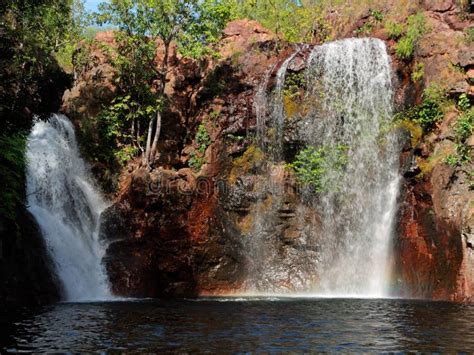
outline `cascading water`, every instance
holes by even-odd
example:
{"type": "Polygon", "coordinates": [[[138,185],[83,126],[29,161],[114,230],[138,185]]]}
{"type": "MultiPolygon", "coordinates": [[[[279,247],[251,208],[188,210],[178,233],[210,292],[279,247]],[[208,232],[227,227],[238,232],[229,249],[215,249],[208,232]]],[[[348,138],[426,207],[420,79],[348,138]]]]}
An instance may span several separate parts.
{"type": "Polygon", "coordinates": [[[342,175],[333,170],[328,172],[330,179],[338,179],[338,189],[321,194],[319,203],[322,223],[321,262],[320,282],[316,290],[324,294],[384,296],[388,274],[389,256],[393,221],[395,215],[399,181],[398,168],[398,146],[395,134],[384,134],[383,130],[391,120],[393,93],[391,82],[391,63],[384,43],[377,39],[349,39],[330,43],[315,48],[311,54],[307,79],[310,84],[309,95],[321,97],[321,103],[308,114],[305,141],[314,146],[327,146],[334,147],[341,144],[348,147],[348,162],[342,175]]]}
{"type": "Polygon", "coordinates": [[[267,131],[283,131],[278,134],[272,133],[273,141],[271,147],[273,162],[266,164],[262,200],[272,199],[271,208],[256,208],[251,247],[259,252],[253,255],[254,271],[249,277],[247,291],[255,293],[303,293],[330,296],[361,296],[379,297],[385,295],[390,271],[390,246],[399,185],[398,166],[398,141],[395,133],[385,132],[392,117],[393,92],[391,82],[391,63],[384,43],[376,39],[346,39],[315,47],[309,55],[305,79],[304,109],[298,118],[286,118],[281,94],[287,68],[296,54],[291,55],[279,70],[272,99],[267,100],[271,108],[258,110],[269,114],[265,119],[259,118],[260,126],[265,126],[267,131]],[[291,213],[285,213],[286,207],[295,197],[282,196],[281,182],[284,168],[282,161],[285,131],[290,121],[300,146],[333,149],[343,146],[347,155],[344,169],[328,167],[324,179],[334,182],[334,187],[317,193],[303,186],[299,190],[299,200],[291,215],[297,222],[298,230],[284,230],[284,219],[290,218],[291,213]],[[286,240],[278,251],[272,244],[278,238],[286,240]]]}
{"type": "Polygon", "coordinates": [[[106,247],[98,240],[98,229],[100,213],[108,205],[94,187],[84,162],[80,157],[73,127],[69,120],[63,115],[54,115],[47,121],[37,121],[28,137],[27,150],[27,189],[29,210],[34,216],[39,224],[49,252],[54,263],[55,270],[62,283],[65,300],[70,301],[99,300],[111,298],[106,275],[101,262],[106,247]]]}

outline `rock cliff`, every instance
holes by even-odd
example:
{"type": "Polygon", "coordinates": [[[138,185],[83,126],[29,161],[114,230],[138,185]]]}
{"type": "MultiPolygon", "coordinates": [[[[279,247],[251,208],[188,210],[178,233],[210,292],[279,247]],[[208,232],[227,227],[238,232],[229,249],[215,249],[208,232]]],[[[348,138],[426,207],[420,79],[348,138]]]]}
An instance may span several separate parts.
{"type": "MultiPolygon", "coordinates": [[[[274,183],[284,187],[283,204],[275,205],[270,196],[259,196],[262,177],[258,173],[263,158],[254,141],[257,128],[258,103],[255,94],[267,78],[265,89],[272,91],[277,70],[295,47],[278,43],[275,37],[256,22],[243,20],[229,23],[219,47],[220,58],[201,62],[173,60],[168,95],[171,103],[165,111],[157,168],[150,172],[137,159],[121,170],[115,194],[111,195],[115,203],[102,215],[101,237],[110,242],[105,261],[114,292],[121,295],[141,297],[214,295],[234,293],[245,288],[246,276],[259,271],[268,260],[256,260],[260,255],[249,252],[249,236],[256,208],[278,208],[278,224],[269,226],[272,236],[267,242],[275,246],[283,272],[277,271],[279,284],[288,289],[295,288],[302,282],[297,265],[302,256],[301,239],[304,235],[304,221],[294,219],[296,208],[304,209],[304,218],[317,225],[318,211],[303,203],[296,189],[293,176],[275,165],[274,183]],[[212,142],[205,149],[203,165],[193,169],[189,167],[189,160],[200,147],[194,136],[200,124],[204,124],[212,142]]],[[[460,112],[453,106],[434,130],[414,145],[407,143],[400,156],[403,185],[399,200],[399,215],[395,240],[393,293],[400,296],[472,302],[474,289],[473,210],[472,165],[452,167],[442,160],[453,150],[452,129],[460,112]]],[[[400,61],[395,54],[395,43],[382,28],[370,34],[385,40],[393,59],[396,89],[396,103],[398,111],[420,102],[423,88],[434,82],[446,84],[453,99],[465,92],[473,100],[474,43],[466,43],[464,30],[472,24],[472,15],[462,14],[454,1],[426,1],[407,10],[412,13],[423,10],[430,30],[422,39],[411,62],[400,61]],[[414,83],[411,78],[415,63],[424,63],[424,78],[414,83]]],[[[112,69],[96,49],[93,64],[77,75],[75,86],[64,95],[63,111],[73,119],[78,127],[93,123],[100,106],[113,98],[112,69]]],[[[342,27],[336,38],[360,35],[358,31],[371,17],[363,14],[349,26],[342,27]]],[[[299,143],[288,123],[285,133],[285,159],[291,160],[299,143]]],[[[302,49],[289,66],[288,71],[294,73],[304,70],[308,50],[302,49]]],[[[319,247],[315,245],[304,248],[305,258],[309,258],[319,247]]],[[[102,34],[98,40],[113,42],[112,34],[102,34]]],[[[103,167],[93,166],[99,177],[103,167]]],[[[285,110],[299,110],[288,103],[285,110]]]]}

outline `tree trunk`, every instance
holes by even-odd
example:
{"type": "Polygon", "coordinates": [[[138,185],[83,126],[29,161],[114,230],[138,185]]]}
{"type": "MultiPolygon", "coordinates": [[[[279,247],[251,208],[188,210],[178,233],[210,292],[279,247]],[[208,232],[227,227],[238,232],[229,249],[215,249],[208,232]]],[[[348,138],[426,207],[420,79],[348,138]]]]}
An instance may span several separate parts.
{"type": "MultiPolygon", "coordinates": [[[[162,119],[162,113],[160,109],[159,109],[154,120],[156,123],[154,129],[153,138],[153,142],[149,151],[149,154],[147,158],[148,166],[152,167],[156,159],[157,147],[161,131],[162,119]]],[[[160,70],[160,78],[159,97],[163,99],[165,95],[165,89],[168,67],[169,53],[169,49],[171,41],[171,37],[170,39],[164,42],[164,55],[160,70]]],[[[149,134],[148,139],[151,139],[151,135],[149,134]]],[[[148,140],[147,141],[147,148],[148,146],[148,140]]]]}
{"type": "Polygon", "coordinates": [[[145,152],[144,159],[144,165],[149,166],[150,166],[150,159],[151,141],[153,133],[153,127],[154,119],[151,119],[149,123],[147,135],[147,139],[145,152]]]}
{"type": "Polygon", "coordinates": [[[161,113],[159,110],[156,115],[156,124],[153,142],[150,153],[150,165],[154,164],[154,163],[156,156],[157,147],[161,129],[161,113]]]}

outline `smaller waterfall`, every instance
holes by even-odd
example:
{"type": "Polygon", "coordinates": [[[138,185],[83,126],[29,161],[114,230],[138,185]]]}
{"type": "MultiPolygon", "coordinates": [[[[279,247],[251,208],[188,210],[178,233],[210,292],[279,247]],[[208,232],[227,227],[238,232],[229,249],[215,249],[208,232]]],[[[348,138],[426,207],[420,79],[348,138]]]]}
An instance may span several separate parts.
{"type": "Polygon", "coordinates": [[[54,268],[63,286],[65,300],[70,301],[101,300],[111,298],[106,275],[101,262],[106,247],[98,240],[99,217],[107,204],[94,187],[84,162],[80,157],[73,127],[69,120],[63,115],[53,115],[48,122],[40,121],[36,122],[28,138],[27,151],[27,189],[29,210],[34,216],[39,224],[49,252],[54,263],[54,268]]]}
{"type": "Polygon", "coordinates": [[[265,73],[261,82],[255,94],[255,97],[253,105],[256,117],[256,124],[257,136],[259,139],[259,147],[266,151],[266,144],[264,138],[266,131],[266,120],[268,100],[267,89],[270,77],[275,68],[277,64],[274,64],[269,67],[265,73]]]}
{"type": "Polygon", "coordinates": [[[272,99],[271,106],[273,109],[271,115],[273,122],[275,122],[276,134],[274,145],[275,145],[273,154],[274,154],[276,160],[283,160],[283,141],[285,125],[285,116],[283,104],[283,87],[285,82],[287,70],[289,65],[292,61],[299,53],[301,49],[298,49],[290,55],[283,63],[279,69],[276,75],[276,80],[274,92],[272,99]]]}

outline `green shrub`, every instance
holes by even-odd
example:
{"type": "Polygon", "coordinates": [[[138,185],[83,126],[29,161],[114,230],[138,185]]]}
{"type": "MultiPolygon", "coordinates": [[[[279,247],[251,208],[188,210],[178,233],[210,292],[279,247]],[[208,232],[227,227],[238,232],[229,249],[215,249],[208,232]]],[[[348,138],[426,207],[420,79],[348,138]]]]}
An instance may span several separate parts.
{"type": "Polygon", "coordinates": [[[211,143],[211,140],[207,131],[205,123],[201,123],[198,128],[195,139],[196,143],[199,145],[198,150],[200,153],[204,153],[207,148],[211,143]]]}
{"type": "Polygon", "coordinates": [[[296,175],[298,182],[311,187],[317,192],[323,192],[336,189],[337,185],[340,180],[338,177],[342,175],[343,170],[348,161],[348,157],[347,153],[348,147],[343,145],[338,145],[334,147],[328,146],[319,147],[309,146],[299,152],[296,156],[295,161],[288,165],[289,168],[293,169],[296,175]]]}
{"type": "Polygon", "coordinates": [[[220,112],[218,111],[213,111],[209,114],[209,118],[214,121],[218,119],[220,114],[220,112]]]}
{"type": "Polygon", "coordinates": [[[435,125],[438,122],[442,119],[444,114],[442,108],[446,101],[445,91],[439,85],[430,85],[423,93],[423,101],[420,105],[412,107],[405,111],[396,115],[395,119],[399,121],[408,120],[420,125],[425,133],[431,130],[435,125]]]}
{"type": "Polygon", "coordinates": [[[417,13],[417,14],[409,16],[407,20],[407,29],[406,36],[413,39],[414,41],[418,41],[426,32],[426,20],[424,14],[421,12],[417,13]]]}
{"type": "Polygon", "coordinates": [[[444,163],[448,164],[449,165],[454,167],[457,166],[460,161],[458,156],[454,154],[450,154],[444,159],[444,163]]]}
{"type": "Polygon", "coordinates": [[[456,135],[459,139],[459,141],[464,141],[468,139],[471,135],[473,130],[474,118],[474,109],[470,110],[459,117],[454,128],[456,135]]]}
{"type": "Polygon", "coordinates": [[[458,118],[454,127],[455,138],[456,148],[456,154],[453,154],[445,159],[446,163],[452,166],[455,166],[467,162],[471,162],[471,148],[466,142],[468,138],[472,135],[474,122],[474,109],[471,109],[463,114],[458,118]]]}
{"type": "Polygon", "coordinates": [[[411,78],[414,83],[416,83],[421,80],[424,76],[424,69],[425,67],[423,63],[417,63],[414,67],[414,69],[411,75],[411,78]]]}
{"type": "Polygon", "coordinates": [[[438,102],[428,98],[423,101],[423,103],[418,107],[415,121],[422,126],[425,131],[428,131],[433,128],[435,124],[443,118],[443,113],[440,106],[438,102]]]}
{"type": "Polygon", "coordinates": [[[396,53],[399,58],[403,60],[408,60],[412,58],[417,44],[426,31],[425,17],[422,12],[408,17],[406,25],[407,27],[405,35],[398,42],[395,47],[396,53]]]}
{"type": "Polygon", "coordinates": [[[117,160],[120,165],[124,166],[131,160],[138,155],[140,151],[138,147],[132,146],[127,145],[115,152],[115,156],[117,160]]]}
{"type": "Polygon", "coordinates": [[[357,33],[355,34],[360,34],[369,35],[372,31],[374,27],[374,24],[371,22],[366,22],[365,24],[360,27],[355,31],[357,33]]]}
{"type": "Polygon", "coordinates": [[[471,106],[468,96],[464,93],[459,96],[457,104],[458,108],[462,111],[467,111],[471,106]]]}
{"type": "Polygon", "coordinates": [[[413,55],[415,47],[414,41],[410,38],[408,37],[404,37],[399,40],[399,41],[395,46],[396,53],[399,58],[405,60],[410,60],[413,55]]]}
{"type": "Polygon", "coordinates": [[[0,193],[0,215],[12,220],[14,220],[16,215],[16,208],[24,202],[25,171],[26,165],[25,150],[26,152],[26,134],[22,133],[17,133],[12,135],[0,134],[0,181],[2,181],[2,187],[0,193]]]}
{"type": "Polygon", "coordinates": [[[189,167],[196,171],[199,171],[204,164],[208,162],[207,161],[206,158],[202,155],[197,154],[196,152],[192,152],[190,155],[190,158],[188,162],[189,167]]]}
{"type": "Polygon", "coordinates": [[[303,72],[301,72],[297,73],[291,72],[286,75],[285,80],[283,87],[283,95],[287,97],[293,98],[299,95],[300,89],[304,88],[305,84],[305,77],[303,72]]]}
{"type": "Polygon", "coordinates": [[[470,27],[466,29],[465,30],[466,34],[466,38],[465,40],[467,44],[472,44],[470,43],[474,42],[474,27],[470,27]]]}
{"type": "Polygon", "coordinates": [[[434,101],[438,103],[440,107],[446,105],[448,102],[446,93],[446,89],[441,86],[437,84],[431,84],[423,90],[423,97],[424,99],[428,99],[434,101]]]}
{"type": "Polygon", "coordinates": [[[392,39],[396,40],[401,37],[404,32],[404,24],[391,21],[387,21],[385,24],[385,29],[390,39],[392,39]]]}
{"type": "Polygon", "coordinates": [[[370,10],[370,13],[372,17],[373,17],[376,22],[382,22],[384,18],[384,16],[382,12],[377,10],[370,10]]]}
{"type": "Polygon", "coordinates": [[[369,20],[356,30],[356,34],[362,34],[369,35],[372,31],[379,23],[383,21],[384,16],[382,12],[377,10],[370,10],[370,16],[369,20]]]}
{"type": "Polygon", "coordinates": [[[205,152],[207,148],[212,142],[206,128],[206,126],[204,122],[199,125],[195,138],[195,142],[198,146],[197,151],[191,153],[189,158],[188,165],[194,170],[198,172],[201,168],[207,161],[205,157],[205,152]]]}

